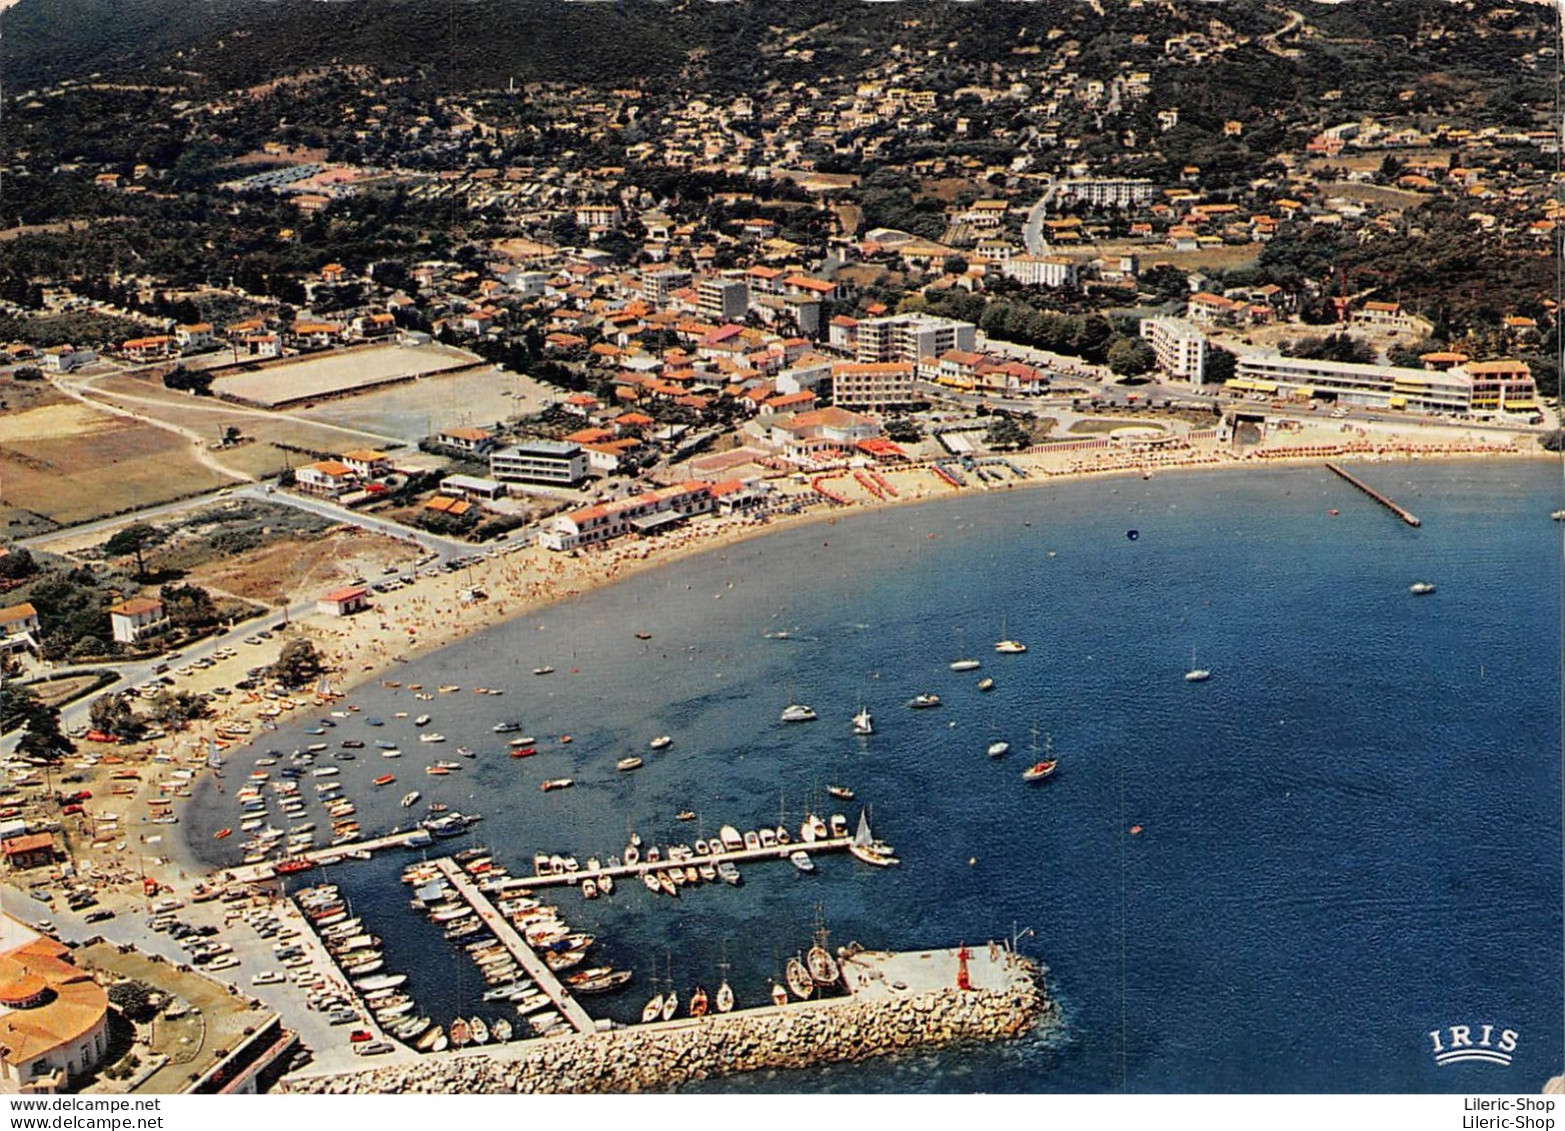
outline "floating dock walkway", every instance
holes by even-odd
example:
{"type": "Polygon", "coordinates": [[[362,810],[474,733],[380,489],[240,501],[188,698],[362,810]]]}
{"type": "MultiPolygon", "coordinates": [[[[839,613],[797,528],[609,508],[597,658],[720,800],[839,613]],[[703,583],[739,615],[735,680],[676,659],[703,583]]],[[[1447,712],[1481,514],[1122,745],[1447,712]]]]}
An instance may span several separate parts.
{"type": "Polygon", "coordinates": [[[554,1006],[579,1033],[593,1033],[596,1029],[595,1022],[567,991],[563,985],[541,958],[479,889],[472,879],[449,857],[442,857],[433,861],[462,898],[472,907],[484,924],[506,948],[542,991],[547,995],[554,1006]]]}
{"type": "Polygon", "coordinates": [[[523,877],[511,877],[499,884],[497,890],[513,891],[579,884],[583,879],[594,879],[606,875],[619,879],[623,877],[638,877],[646,873],[707,863],[715,865],[725,862],[739,863],[786,859],[795,852],[802,851],[808,854],[832,851],[845,851],[853,840],[850,836],[834,837],[827,836],[811,842],[793,841],[785,845],[727,850],[703,855],[694,855],[678,861],[663,859],[652,861],[640,860],[635,863],[523,877]]]}
{"type": "Polygon", "coordinates": [[[308,861],[311,866],[339,863],[357,851],[374,852],[384,848],[401,847],[418,847],[430,843],[428,831],[418,828],[366,840],[354,841],[310,850],[276,861],[269,861],[223,869],[221,874],[226,881],[245,883],[258,883],[277,878],[276,864],[290,859],[308,861]]]}
{"type": "Polygon", "coordinates": [[[1392,512],[1409,526],[1416,527],[1421,526],[1421,521],[1418,517],[1397,504],[1389,498],[1375,490],[1336,464],[1328,462],[1326,468],[1351,484],[1392,512]]]}

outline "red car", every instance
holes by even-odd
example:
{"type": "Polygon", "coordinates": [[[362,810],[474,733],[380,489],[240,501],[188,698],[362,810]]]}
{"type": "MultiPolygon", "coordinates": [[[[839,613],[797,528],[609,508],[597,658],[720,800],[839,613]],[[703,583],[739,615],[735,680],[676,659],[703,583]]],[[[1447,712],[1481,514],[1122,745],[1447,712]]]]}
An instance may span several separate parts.
{"type": "Polygon", "coordinates": [[[66,797],[66,801],[72,803],[81,802],[92,798],[92,793],[90,790],[82,789],[66,797]]]}
{"type": "Polygon", "coordinates": [[[78,804],[68,804],[63,807],[62,812],[63,815],[83,814],[84,810],[82,806],[78,804]]]}
{"type": "Polygon", "coordinates": [[[350,1043],[355,1043],[366,1042],[372,1040],[372,1035],[368,1030],[356,1029],[351,1032],[349,1036],[350,1043]]]}

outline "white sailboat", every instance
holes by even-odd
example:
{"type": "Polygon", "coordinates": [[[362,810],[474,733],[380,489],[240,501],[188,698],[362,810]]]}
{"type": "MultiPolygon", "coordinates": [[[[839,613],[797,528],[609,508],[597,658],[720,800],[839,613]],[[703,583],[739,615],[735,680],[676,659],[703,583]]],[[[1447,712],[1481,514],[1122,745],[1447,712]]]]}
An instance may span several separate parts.
{"type": "Polygon", "coordinates": [[[1005,654],[1018,654],[1027,652],[1027,646],[1022,642],[1009,638],[1006,621],[1002,619],[1002,638],[994,646],[995,652],[1005,654]]]}
{"type": "Polygon", "coordinates": [[[1184,679],[1188,682],[1203,682],[1211,678],[1211,671],[1196,666],[1196,654],[1194,646],[1192,646],[1191,659],[1191,667],[1185,674],[1184,679]]]}
{"type": "Polygon", "coordinates": [[[860,710],[852,719],[852,730],[855,735],[866,736],[874,733],[873,721],[869,710],[861,706],[860,710]]]}

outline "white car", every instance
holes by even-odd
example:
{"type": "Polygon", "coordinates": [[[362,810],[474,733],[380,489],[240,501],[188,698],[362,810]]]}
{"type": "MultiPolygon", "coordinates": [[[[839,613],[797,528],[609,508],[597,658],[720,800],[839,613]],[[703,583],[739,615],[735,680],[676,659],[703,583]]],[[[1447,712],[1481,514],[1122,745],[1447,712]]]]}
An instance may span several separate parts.
{"type": "Polygon", "coordinates": [[[283,983],[288,980],[281,972],[268,970],[255,974],[252,979],[252,983],[256,985],[262,985],[279,983],[283,983]]]}
{"type": "Polygon", "coordinates": [[[207,964],[204,969],[209,972],[235,967],[240,964],[239,959],[232,955],[225,955],[207,964]]]}

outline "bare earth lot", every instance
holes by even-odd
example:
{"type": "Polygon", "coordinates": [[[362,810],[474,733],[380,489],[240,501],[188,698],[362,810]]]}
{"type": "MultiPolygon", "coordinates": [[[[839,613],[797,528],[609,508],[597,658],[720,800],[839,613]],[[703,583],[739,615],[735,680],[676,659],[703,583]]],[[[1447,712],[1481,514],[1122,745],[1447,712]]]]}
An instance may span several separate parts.
{"type": "Polygon", "coordinates": [[[339,530],[319,539],[282,542],[231,558],[218,559],[191,570],[184,580],[210,589],[273,606],[314,593],[324,593],[360,575],[370,581],[380,580],[386,566],[394,565],[405,571],[411,568],[417,556],[416,550],[396,540],[360,531],[339,530]]]}
{"type": "Polygon", "coordinates": [[[399,378],[415,376],[471,362],[471,355],[434,345],[417,347],[383,346],[328,353],[292,363],[274,366],[256,372],[218,378],[213,384],[213,392],[269,406],[337,394],[399,378]]]}
{"type": "Polygon", "coordinates": [[[330,402],[294,413],[300,417],[400,438],[411,444],[434,431],[459,426],[484,427],[517,415],[535,413],[551,400],[564,397],[560,390],[544,386],[524,376],[487,368],[449,375],[434,376],[330,402]]]}

